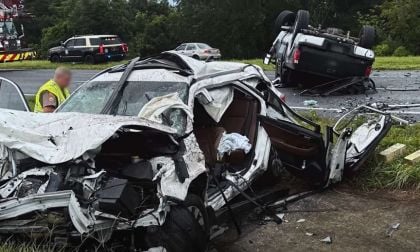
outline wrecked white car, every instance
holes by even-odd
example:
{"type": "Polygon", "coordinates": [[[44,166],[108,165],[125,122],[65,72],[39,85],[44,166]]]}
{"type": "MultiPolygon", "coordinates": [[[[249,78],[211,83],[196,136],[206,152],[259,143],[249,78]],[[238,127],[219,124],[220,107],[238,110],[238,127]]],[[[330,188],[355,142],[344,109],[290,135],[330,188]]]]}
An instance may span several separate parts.
{"type": "Polygon", "coordinates": [[[352,130],[352,117],[341,130],[328,127],[321,134],[321,127],[297,114],[284,103],[282,94],[275,88],[259,67],[244,64],[221,62],[201,62],[191,58],[171,53],[164,53],[158,56],[142,60],[134,59],[128,64],[105,70],[80,87],[54,114],[38,114],[25,112],[28,107],[17,85],[5,79],[1,81],[0,92],[9,92],[8,99],[0,101],[0,120],[0,236],[5,237],[12,235],[17,239],[63,244],[81,249],[100,248],[106,250],[146,251],[153,248],[163,248],[169,251],[206,251],[212,216],[234,198],[249,187],[258,176],[268,171],[286,169],[291,173],[304,178],[314,186],[325,187],[342,179],[344,172],[358,169],[389,129],[391,120],[388,115],[377,114],[352,130]]]}

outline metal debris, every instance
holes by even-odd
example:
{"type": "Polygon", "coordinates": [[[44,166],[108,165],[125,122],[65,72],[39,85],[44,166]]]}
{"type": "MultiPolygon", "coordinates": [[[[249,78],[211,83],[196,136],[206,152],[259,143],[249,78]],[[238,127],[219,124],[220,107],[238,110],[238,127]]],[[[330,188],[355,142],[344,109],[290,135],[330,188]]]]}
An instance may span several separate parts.
{"type": "Polygon", "coordinates": [[[329,236],[325,237],[326,238],[319,240],[322,242],[326,243],[327,244],[331,244],[332,242],[332,240],[330,236],[329,236]]]}
{"type": "Polygon", "coordinates": [[[400,225],[400,223],[393,223],[395,224],[391,224],[388,229],[387,228],[386,235],[389,237],[391,237],[393,233],[399,229],[400,225]]]}
{"type": "Polygon", "coordinates": [[[302,223],[306,221],[306,219],[301,219],[297,220],[297,223],[302,223]]]}
{"type": "Polygon", "coordinates": [[[308,236],[314,236],[314,233],[306,232],[305,235],[308,236]]]}

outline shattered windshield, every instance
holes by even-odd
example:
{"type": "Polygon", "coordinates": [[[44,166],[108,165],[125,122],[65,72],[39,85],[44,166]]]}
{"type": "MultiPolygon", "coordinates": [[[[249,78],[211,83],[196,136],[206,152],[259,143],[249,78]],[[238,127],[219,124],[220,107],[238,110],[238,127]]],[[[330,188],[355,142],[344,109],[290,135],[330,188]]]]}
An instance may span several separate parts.
{"type": "Polygon", "coordinates": [[[11,35],[17,35],[17,31],[13,22],[9,21],[5,21],[7,22],[4,22],[0,30],[0,33],[5,33],[11,35]]]}
{"type": "MultiPolygon", "coordinates": [[[[159,97],[163,97],[170,94],[176,94],[185,105],[188,98],[188,86],[186,83],[170,82],[136,82],[128,82],[123,92],[122,97],[119,103],[116,114],[126,116],[138,116],[145,105],[155,98],[159,97]]],[[[91,82],[79,88],[57,112],[75,112],[95,114],[100,114],[112,94],[117,86],[117,82],[91,82]]],[[[160,115],[163,124],[176,128],[178,132],[182,132],[186,124],[186,115],[184,111],[175,107],[174,109],[169,109],[160,115]]]]}

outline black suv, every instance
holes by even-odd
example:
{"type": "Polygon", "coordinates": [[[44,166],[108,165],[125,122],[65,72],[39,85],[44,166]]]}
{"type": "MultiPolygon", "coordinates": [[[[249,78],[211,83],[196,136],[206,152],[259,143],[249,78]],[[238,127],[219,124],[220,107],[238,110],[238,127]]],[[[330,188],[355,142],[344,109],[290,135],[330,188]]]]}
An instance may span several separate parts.
{"type": "Polygon", "coordinates": [[[48,54],[48,59],[52,62],[83,62],[91,64],[113,60],[123,60],[128,52],[128,47],[117,35],[87,35],[85,36],[75,36],[61,43],[60,46],[49,49],[48,54]]]}

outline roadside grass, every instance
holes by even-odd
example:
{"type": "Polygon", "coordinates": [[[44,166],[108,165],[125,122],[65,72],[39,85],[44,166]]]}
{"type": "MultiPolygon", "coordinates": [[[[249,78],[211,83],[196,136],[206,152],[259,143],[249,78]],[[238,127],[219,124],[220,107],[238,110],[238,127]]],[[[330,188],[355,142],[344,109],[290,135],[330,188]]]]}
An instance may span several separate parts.
{"type": "Polygon", "coordinates": [[[108,68],[117,65],[122,64],[127,62],[125,61],[115,62],[111,62],[99,64],[93,64],[95,65],[90,64],[78,63],[52,63],[46,60],[29,60],[27,61],[20,61],[16,62],[0,63],[0,70],[25,70],[48,69],[54,69],[60,66],[65,66],[71,69],[86,70],[100,70],[108,68]]]}
{"type": "Polygon", "coordinates": [[[362,171],[355,177],[351,181],[353,184],[363,186],[361,187],[368,190],[377,189],[411,189],[420,190],[420,163],[415,164],[411,164],[405,161],[404,157],[420,149],[420,124],[416,124],[409,126],[393,126],[389,133],[381,142],[375,152],[375,155],[371,157],[362,171]],[[381,160],[379,156],[379,152],[397,143],[401,143],[407,145],[407,151],[403,156],[390,163],[386,163],[381,160]]]}
{"type": "Polygon", "coordinates": [[[419,70],[420,68],[420,56],[409,56],[407,57],[377,57],[374,66],[374,70],[419,70]]]}
{"type": "MultiPolygon", "coordinates": [[[[393,125],[386,137],[381,141],[375,152],[369,159],[361,170],[361,171],[348,179],[349,183],[359,188],[366,190],[378,190],[376,189],[399,190],[405,189],[414,190],[420,190],[420,163],[416,164],[411,164],[405,161],[404,157],[420,149],[420,125],[418,122],[417,124],[406,126],[393,125]],[[407,147],[406,154],[390,163],[386,163],[380,158],[379,153],[389,147],[397,143],[405,144],[407,147]]],[[[333,119],[321,117],[314,111],[309,111],[300,114],[307,118],[320,124],[323,128],[328,125],[332,126],[336,123],[333,119]]]]}
{"type": "MultiPolygon", "coordinates": [[[[50,69],[54,69],[59,66],[63,65],[68,67],[72,69],[89,70],[101,70],[107,68],[127,62],[127,60],[118,62],[112,62],[92,65],[80,63],[52,63],[46,60],[35,60],[33,61],[25,61],[5,63],[0,63],[0,70],[10,70],[14,69],[19,70],[50,69]]],[[[374,66],[374,70],[420,70],[420,56],[410,56],[406,57],[377,57],[374,66]]],[[[273,64],[267,65],[263,65],[263,59],[230,59],[227,61],[236,62],[241,62],[249,64],[254,64],[260,66],[263,70],[268,71],[274,71],[275,66],[273,64]]]]}

